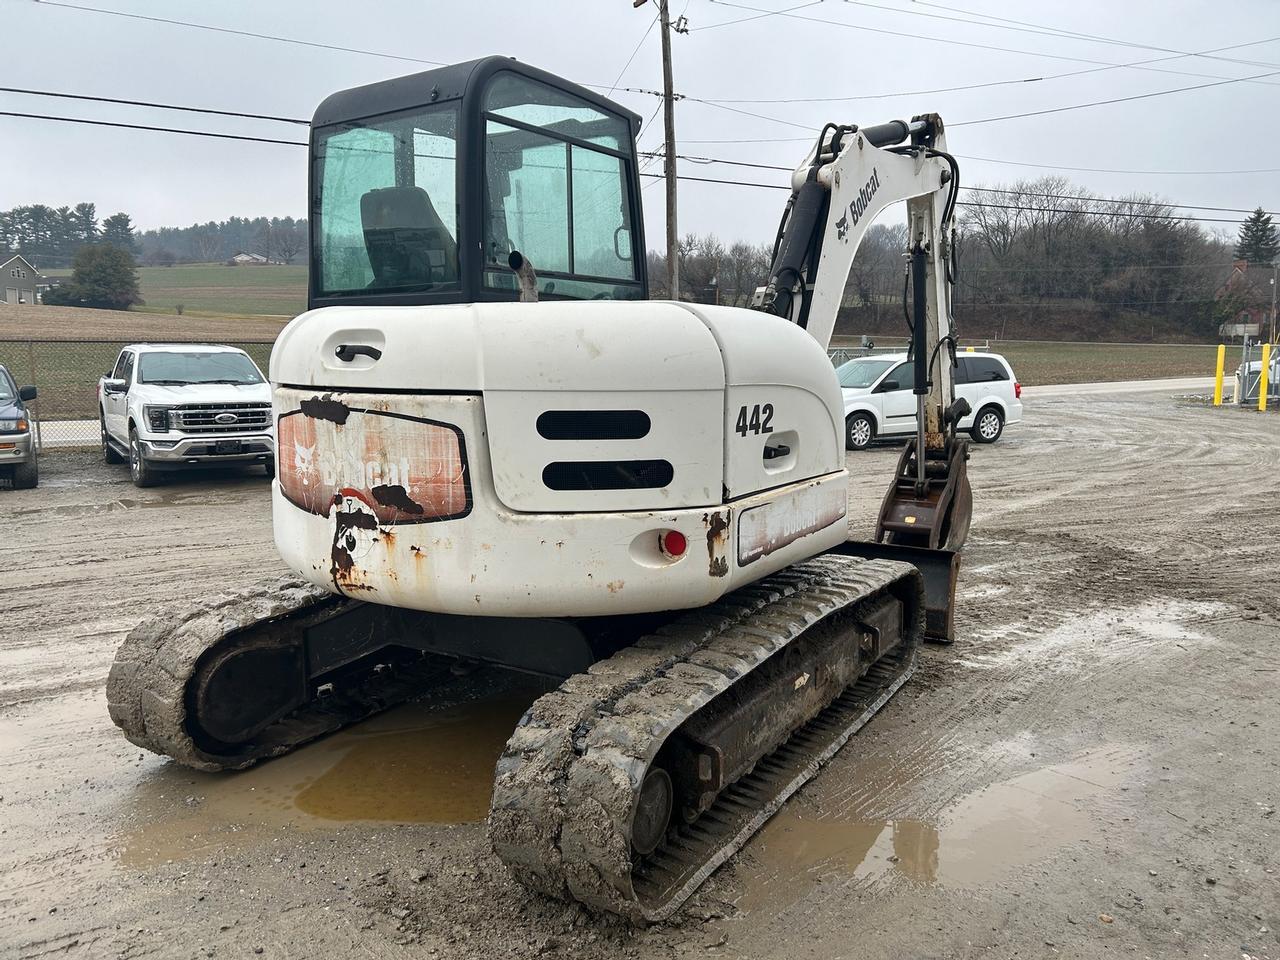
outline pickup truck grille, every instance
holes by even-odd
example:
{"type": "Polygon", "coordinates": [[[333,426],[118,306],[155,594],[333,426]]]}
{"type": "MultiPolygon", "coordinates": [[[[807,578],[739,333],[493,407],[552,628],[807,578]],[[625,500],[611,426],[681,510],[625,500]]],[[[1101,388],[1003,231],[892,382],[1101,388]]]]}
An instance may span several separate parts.
{"type": "Polygon", "coordinates": [[[227,404],[187,404],[173,408],[171,415],[171,426],[175,431],[191,434],[220,434],[262,432],[269,430],[271,425],[271,405],[266,403],[231,403],[227,404]]]}

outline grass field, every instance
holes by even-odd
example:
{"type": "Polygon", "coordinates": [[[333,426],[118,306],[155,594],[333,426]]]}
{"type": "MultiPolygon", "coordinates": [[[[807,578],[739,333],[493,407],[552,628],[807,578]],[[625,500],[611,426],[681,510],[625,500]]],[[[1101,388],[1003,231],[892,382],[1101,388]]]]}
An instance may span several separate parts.
{"type": "MultiPolygon", "coordinates": [[[[306,265],[228,266],[221,264],[186,264],[169,267],[141,267],[138,271],[142,296],[146,303],[137,312],[174,314],[181,303],[185,315],[263,315],[292,317],[306,310],[307,270],[306,265]]],[[[50,276],[70,276],[70,270],[50,270],[50,276]]]]}
{"type": "MultiPolygon", "coordinates": [[[[111,366],[121,346],[127,342],[172,340],[229,343],[244,347],[266,373],[271,344],[287,317],[175,315],[37,306],[0,306],[0,360],[21,383],[34,383],[40,390],[39,416],[47,420],[97,417],[95,381],[111,366]]],[[[1011,341],[992,342],[991,349],[1007,357],[1021,383],[1028,386],[1095,381],[1135,380],[1187,376],[1212,376],[1217,348],[1212,345],[1125,344],[1011,341]]],[[[265,273],[277,268],[226,268],[227,273],[245,277],[265,273]]],[[[875,338],[879,347],[904,347],[891,338],[875,338]]],[[[1239,355],[1234,350],[1228,354],[1228,375],[1234,371],[1239,355]]],[[[857,338],[845,338],[837,346],[856,346],[857,338]]],[[[185,268],[173,268],[175,278],[185,268]]],[[[205,274],[219,268],[203,267],[205,274]]]]}
{"type": "MultiPolygon", "coordinates": [[[[1006,357],[1023,386],[1154,379],[1177,377],[1214,376],[1217,346],[1198,344],[1122,344],[1009,340],[990,342],[990,350],[1006,357]]],[[[1227,367],[1228,377],[1239,363],[1239,347],[1228,348],[1227,367]]],[[[905,340],[875,337],[876,346],[905,348],[905,340]]],[[[837,344],[852,347],[858,344],[857,338],[847,338],[837,344]]],[[[975,346],[983,350],[983,342],[975,346]]]]}
{"type": "Polygon", "coordinates": [[[266,373],[271,344],[285,322],[283,318],[172,316],[48,306],[13,306],[0,304],[0,363],[6,366],[20,384],[35,383],[41,394],[36,410],[43,420],[96,418],[96,380],[112,366],[121,347],[130,342],[167,340],[230,343],[243,347],[266,373]]]}

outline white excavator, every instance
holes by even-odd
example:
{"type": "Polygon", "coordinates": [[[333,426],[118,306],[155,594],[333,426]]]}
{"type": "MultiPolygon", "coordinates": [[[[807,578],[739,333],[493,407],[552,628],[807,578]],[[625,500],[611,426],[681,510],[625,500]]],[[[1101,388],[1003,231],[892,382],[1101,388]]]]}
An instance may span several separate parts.
{"type": "Polygon", "coordinates": [[[827,124],[794,174],[769,276],[752,309],[649,299],[635,139],[641,118],[597,94],[512,59],[493,57],[336,93],[316,110],[311,130],[309,310],[285,327],[269,364],[279,444],[272,514],[277,551],[296,576],[169,610],[134,629],[119,650],[106,687],[111,715],[131,741],[200,770],[242,769],[412,697],[430,699],[454,683],[458,661],[499,665],[559,682],[526,712],[498,761],[488,827],[493,848],[526,884],[643,922],[667,917],[890,698],[912,672],[921,639],[951,640],[955,580],[971,511],[966,442],[954,433],[965,403],[953,401],[954,338],[950,313],[957,169],[936,114],[869,127],[827,124]],[[915,370],[919,431],[901,453],[872,541],[850,540],[842,397],[827,350],[857,244],[882,208],[905,199],[909,221],[904,298],[915,370]]]}

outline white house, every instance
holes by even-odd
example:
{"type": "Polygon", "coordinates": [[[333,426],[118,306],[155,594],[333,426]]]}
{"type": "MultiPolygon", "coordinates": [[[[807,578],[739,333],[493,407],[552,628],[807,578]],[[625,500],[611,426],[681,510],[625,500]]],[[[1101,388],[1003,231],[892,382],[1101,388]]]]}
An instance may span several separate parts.
{"type": "Polygon", "coordinates": [[[10,304],[33,304],[37,302],[36,293],[37,282],[40,278],[37,270],[21,255],[9,255],[6,260],[5,255],[0,254],[0,295],[0,301],[10,304]]]}

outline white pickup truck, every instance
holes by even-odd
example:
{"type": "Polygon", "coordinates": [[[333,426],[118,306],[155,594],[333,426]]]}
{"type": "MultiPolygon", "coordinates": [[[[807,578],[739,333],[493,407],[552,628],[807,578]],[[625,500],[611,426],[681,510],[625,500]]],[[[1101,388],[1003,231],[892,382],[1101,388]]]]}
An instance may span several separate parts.
{"type": "Polygon", "coordinates": [[[140,487],[154,485],[166,470],[227,464],[259,464],[273,477],[275,445],[270,386],[252,359],[242,350],[228,346],[197,344],[133,344],[123,347],[112,371],[98,381],[98,392],[103,457],[107,463],[129,462],[133,482],[140,487]]]}

